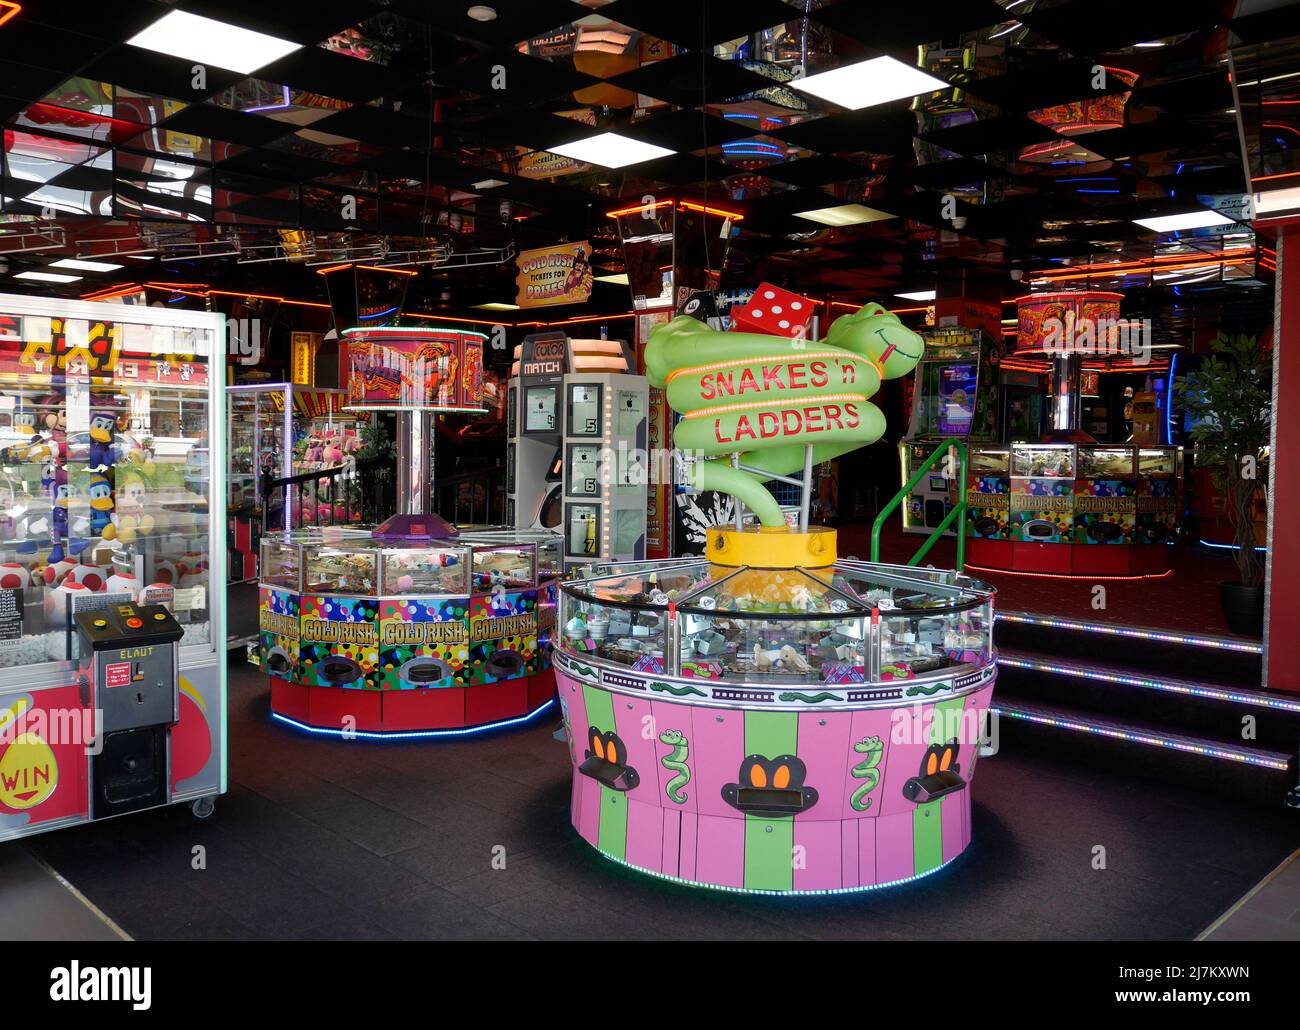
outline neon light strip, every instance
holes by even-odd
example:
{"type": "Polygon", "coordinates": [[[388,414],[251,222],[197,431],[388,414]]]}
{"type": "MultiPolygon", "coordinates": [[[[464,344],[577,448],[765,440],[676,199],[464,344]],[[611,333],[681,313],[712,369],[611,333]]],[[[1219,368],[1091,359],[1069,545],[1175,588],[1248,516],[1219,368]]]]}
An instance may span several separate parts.
{"type": "Polygon", "coordinates": [[[664,200],[651,204],[644,204],[605,212],[606,217],[613,218],[624,215],[653,210],[664,206],[673,204],[676,201],[670,200],[664,200]]]}
{"type": "Polygon", "coordinates": [[[995,619],[1024,624],[1043,626],[1051,628],[1124,637],[1128,638],[1247,653],[1263,654],[1263,644],[1250,641],[1239,641],[1228,638],[1174,632],[1120,625],[1110,625],[1052,618],[1009,611],[998,611],[995,619]]]}
{"type": "MultiPolygon", "coordinates": [[[[671,372],[666,382],[671,383],[679,376],[700,374],[729,368],[742,367],[752,364],[763,363],[770,359],[766,358],[748,358],[678,369],[671,372]]],[[[881,375],[882,369],[868,358],[848,352],[842,351],[837,353],[824,352],[792,352],[789,360],[818,357],[836,359],[842,359],[846,357],[873,367],[881,375]]],[[[782,361],[787,360],[786,356],[778,355],[769,360],[782,361]]]]}
{"type": "Polygon", "coordinates": [[[1277,770],[1286,771],[1290,765],[1287,761],[1200,745],[1182,739],[1166,738],[1032,713],[1009,711],[995,706],[990,709],[999,715],[1028,722],[1142,744],[1277,770]]]}
{"type": "Polygon", "coordinates": [[[1220,701],[1241,703],[1300,714],[1300,703],[1270,697],[1206,686],[1193,686],[1186,684],[1103,672],[1081,666],[1056,664],[1000,656],[996,659],[999,666],[1045,672],[1069,677],[1151,689],[1220,701]]]}
{"type": "Polygon", "coordinates": [[[309,733],[347,739],[359,738],[384,740],[441,737],[463,737],[524,724],[534,719],[557,703],[552,698],[533,711],[522,716],[479,726],[454,729],[407,731],[353,731],[311,726],[278,713],[272,712],[272,718],[285,724],[309,733]]]}
{"type": "Polygon", "coordinates": [[[1165,406],[1165,428],[1166,444],[1172,445],[1174,432],[1173,408],[1177,353],[1175,351],[1171,356],[1168,369],[1169,373],[1166,389],[1165,406]]]}
{"type": "Polygon", "coordinates": [[[742,221],[744,218],[743,214],[724,210],[698,204],[686,201],[681,201],[678,206],[683,209],[721,216],[729,219],[734,222],[742,221]]]}
{"type": "MultiPolygon", "coordinates": [[[[683,420],[710,416],[715,414],[762,409],[769,409],[781,403],[780,401],[759,401],[745,404],[720,406],[704,409],[699,409],[682,416],[683,420]]],[[[818,396],[810,399],[810,403],[819,403],[827,401],[863,401],[867,399],[865,394],[851,393],[818,396]]]]}
{"type": "Polygon", "coordinates": [[[13,0],[0,0],[0,26],[17,15],[22,9],[21,5],[13,0]]]}
{"type": "MultiPolygon", "coordinates": [[[[1202,539],[1198,541],[1202,546],[1215,549],[1234,550],[1238,549],[1236,544],[1215,543],[1202,539]]],[[[1268,548],[1261,546],[1256,546],[1255,551],[1259,553],[1268,553],[1268,548]]]]}
{"type": "Polygon", "coordinates": [[[422,340],[426,339],[425,333],[443,332],[455,335],[477,336],[487,340],[487,335],[481,332],[433,326],[426,329],[419,327],[353,327],[343,330],[344,335],[355,333],[369,334],[382,333],[405,333],[411,340],[422,340]]]}
{"type": "Polygon", "coordinates": [[[810,890],[792,890],[786,891],[755,888],[746,888],[691,880],[638,866],[595,848],[603,858],[641,874],[668,881],[679,885],[737,894],[780,896],[807,896],[852,894],[889,888],[917,881],[936,874],[961,856],[956,855],[927,872],[887,882],[856,887],[810,890]]]}

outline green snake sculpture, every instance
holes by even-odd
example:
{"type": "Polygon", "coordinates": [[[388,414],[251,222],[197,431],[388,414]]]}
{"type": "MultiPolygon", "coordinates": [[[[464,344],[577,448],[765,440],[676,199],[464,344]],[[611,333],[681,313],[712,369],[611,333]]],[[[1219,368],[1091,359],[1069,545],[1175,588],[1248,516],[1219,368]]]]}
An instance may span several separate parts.
{"type": "Polygon", "coordinates": [[[665,787],[667,797],[676,804],[684,804],[689,796],[682,790],[691,780],[691,771],[686,762],[689,752],[689,741],[678,729],[667,729],[658,736],[661,742],[674,748],[671,754],[662,758],[661,763],[664,768],[677,774],[665,787]]]}
{"type": "Polygon", "coordinates": [[[779,504],[762,484],[775,475],[787,476],[804,468],[804,445],[813,445],[813,463],[826,461],[879,439],[886,428],[885,416],[869,399],[877,393],[882,379],[903,377],[915,368],[924,351],[924,340],[877,303],[836,319],[822,342],[751,333],[718,332],[685,314],[655,328],[646,344],[645,361],[650,384],[666,390],[669,406],[683,416],[672,438],[677,449],[699,456],[690,468],[691,485],[702,491],[717,491],[738,497],[768,527],[785,525],[779,504]],[[734,453],[749,470],[732,467],[728,459],[734,453]]]}
{"type": "Polygon", "coordinates": [[[853,746],[855,752],[867,756],[851,769],[852,777],[866,781],[856,789],[850,799],[851,806],[855,811],[864,812],[871,806],[873,799],[867,796],[877,787],[881,775],[878,766],[883,755],[884,746],[881,738],[877,736],[863,738],[853,746]]]}

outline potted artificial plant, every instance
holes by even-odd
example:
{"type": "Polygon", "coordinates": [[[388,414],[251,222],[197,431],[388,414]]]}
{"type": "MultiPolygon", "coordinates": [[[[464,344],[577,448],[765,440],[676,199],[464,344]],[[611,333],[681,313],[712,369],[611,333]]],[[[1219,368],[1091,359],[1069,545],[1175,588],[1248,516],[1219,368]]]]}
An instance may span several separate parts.
{"type": "Polygon", "coordinates": [[[1264,559],[1256,549],[1252,514],[1257,495],[1266,498],[1267,464],[1265,458],[1270,439],[1272,412],[1272,380],[1271,353],[1260,346],[1255,337],[1221,335],[1213,341],[1212,352],[1196,369],[1176,382],[1177,393],[1195,422],[1191,434],[1198,446],[1198,463],[1214,467],[1216,486],[1226,491],[1229,517],[1235,531],[1235,558],[1240,578],[1220,583],[1220,599],[1226,621],[1234,632],[1250,635],[1262,634],[1264,602],[1264,559]]]}

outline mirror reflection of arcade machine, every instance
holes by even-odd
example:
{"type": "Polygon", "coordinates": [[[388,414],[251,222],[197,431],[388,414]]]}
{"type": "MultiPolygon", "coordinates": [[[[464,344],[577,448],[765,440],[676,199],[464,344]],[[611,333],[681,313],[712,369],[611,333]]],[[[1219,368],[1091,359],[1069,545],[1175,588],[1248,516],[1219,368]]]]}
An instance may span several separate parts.
{"type": "Polygon", "coordinates": [[[631,374],[632,358],[623,341],[572,339],[559,332],[531,334],[517,350],[508,393],[507,523],[521,529],[542,528],[558,530],[564,538],[564,559],[567,567],[598,560],[644,559],[646,542],[645,502],[648,436],[648,387],[644,377],[631,374]]]}
{"type": "MultiPolygon", "coordinates": [[[[1051,389],[1046,398],[1052,428],[1028,440],[1013,438],[1011,443],[972,446],[966,491],[970,568],[1041,575],[1140,578],[1169,574],[1169,545],[1176,540],[1180,522],[1183,467],[1182,448],[1161,444],[1160,419],[1148,413],[1115,443],[1099,443],[1081,425],[1091,396],[1095,400],[1104,388],[1095,369],[1085,369],[1081,346],[1046,348],[1058,334],[1068,341],[1087,327],[1090,334],[1119,326],[1120,294],[1095,291],[1029,295],[1018,299],[1019,346],[1012,362],[1049,371],[1043,359],[1049,359],[1051,389]]],[[[1095,358],[1115,372],[1117,358],[1103,353],[1095,358]]],[[[1132,372],[1146,378],[1159,369],[1153,365],[1132,372]]]]}
{"type": "MultiPolygon", "coordinates": [[[[921,333],[926,341],[925,354],[913,375],[910,426],[899,448],[903,484],[910,480],[913,470],[923,463],[943,440],[992,441],[999,439],[997,393],[999,359],[996,342],[980,330],[949,326],[921,333]]],[[[957,484],[945,475],[942,462],[913,491],[902,508],[904,531],[928,534],[941,523],[956,503],[957,484]]],[[[953,535],[955,531],[950,527],[944,534],[953,535]]]]}

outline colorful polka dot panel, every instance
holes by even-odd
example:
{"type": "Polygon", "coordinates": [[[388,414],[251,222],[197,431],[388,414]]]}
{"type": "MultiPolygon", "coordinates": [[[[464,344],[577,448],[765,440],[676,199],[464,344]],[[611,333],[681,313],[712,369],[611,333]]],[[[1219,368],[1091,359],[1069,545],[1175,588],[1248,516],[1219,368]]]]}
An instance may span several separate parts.
{"type": "Polygon", "coordinates": [[[303,595],[301,610],[301,642],[298,681],[315,686],[330,686],[349,689],[379,689],[378,601],[368,598],[346,598],[303,595]]]}
{"type": "Polygon", "coordinates": [[[532,590],[475,596],[471,601],[470,646],[471,683],[487,683],[518,678],[538,673],[544,668],[545,660],[538,643],[538,591],[532,590]]]}
{"type": "Polygon", "coordinates": [[[470,602],[468,598],[397,598],[381,602],[379,625],[380,651],[379,682],[382,690],[405,690],[465,686],[470,676],[468,639],[470,602]]]}

